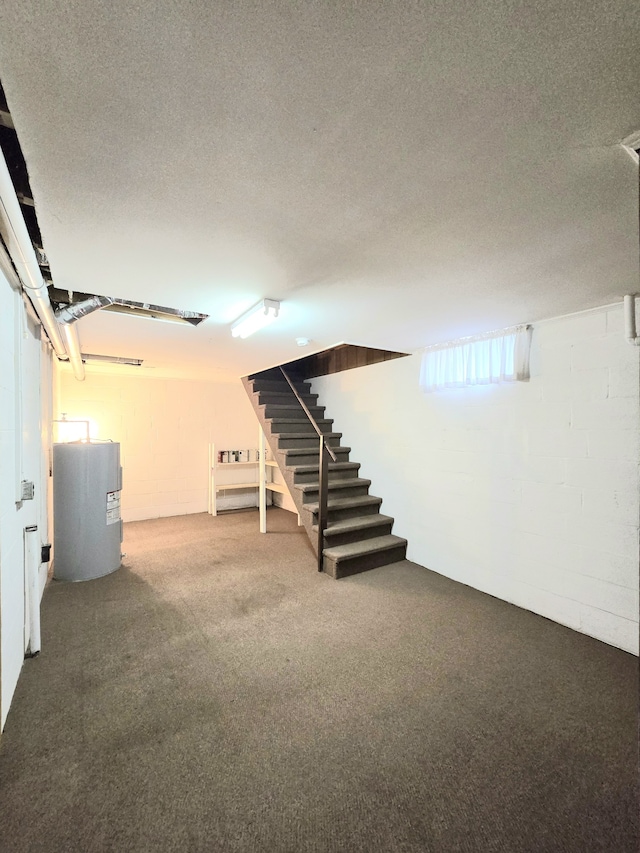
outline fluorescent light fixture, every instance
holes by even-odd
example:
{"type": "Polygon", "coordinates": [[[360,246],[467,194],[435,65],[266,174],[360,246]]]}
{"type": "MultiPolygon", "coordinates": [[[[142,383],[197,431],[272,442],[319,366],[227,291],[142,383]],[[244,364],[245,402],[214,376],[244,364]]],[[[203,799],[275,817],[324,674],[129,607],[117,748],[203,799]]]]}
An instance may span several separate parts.
{"type": "Polygon", "coordinates": [[[231,333],[233,337],[246,338],[255,332],[271,323],[278,317],[280,305],[279,301],[266,298],[253,307],[234,322],[231,327],[231,333]]]}

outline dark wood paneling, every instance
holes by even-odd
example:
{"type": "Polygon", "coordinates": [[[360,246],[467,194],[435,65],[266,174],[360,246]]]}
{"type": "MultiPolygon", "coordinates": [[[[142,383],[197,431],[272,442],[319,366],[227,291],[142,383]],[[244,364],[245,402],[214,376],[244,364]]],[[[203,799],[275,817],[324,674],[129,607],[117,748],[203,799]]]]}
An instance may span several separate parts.
{"type": "Polygon", "coordinates": [[[303,379],[307,379],[336,373],[355,368],[374,364],[384,361],[407,356],[408,354],[348,344],[342,344],[326,350],[296,360],[283,365],[289,372],[303,379]]]}

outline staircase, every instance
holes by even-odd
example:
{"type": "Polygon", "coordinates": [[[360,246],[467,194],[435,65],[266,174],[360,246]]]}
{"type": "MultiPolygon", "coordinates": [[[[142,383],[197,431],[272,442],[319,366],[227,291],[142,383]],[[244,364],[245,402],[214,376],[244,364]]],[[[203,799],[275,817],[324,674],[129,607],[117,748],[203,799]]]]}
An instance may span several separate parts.
{"type": "MultiPolygon", "coordinates": [[[[317,395],[310,393],[310,383],[293,378],[294,384],[335,454],[337,461],[329,463],[328,498],[328,520],[324,535],[322,570],[337,579],[405,559],[407,543],[405,539],[392,535],[393,518],[380,513],[382,499],[369,494],[370,480],[359,477],[360,464],[349,460],[350,448],[340,445],[341,433],[333,431],[333,421],[324,417],[325,409],[317,404],[317,395]]],[[[315,551],[318,541],[319,483],[319,439],[311,423],[280,370],[275,368],[247,377],[242,380],[272,452],[278,464],[315,551]]]]}

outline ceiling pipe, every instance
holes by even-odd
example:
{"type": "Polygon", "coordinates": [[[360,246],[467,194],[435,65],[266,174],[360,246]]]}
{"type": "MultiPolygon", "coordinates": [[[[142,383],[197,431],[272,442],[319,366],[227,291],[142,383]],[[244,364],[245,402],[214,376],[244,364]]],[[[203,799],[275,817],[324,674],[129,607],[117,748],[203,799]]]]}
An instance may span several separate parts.
{"type": "Polygon", "coordinates": [[[68,356],[75,378],[79,381],[83,381],[85,377],[85,369],[80,347],[80,343],[75,324],[80,319],[114,302],[110,297],[95,296],[76,304],[71,304],[60,309],[54,314],[62,335],[68,356]]]}
{"type": "Polygon", "coordinates": [[[640,338],[637,334],[636,329],[635,302],[635,295],[625,295],[624,300],[625,335],[627,342],[636,346],[640,346],[640,338]]]}
{"type": "Polygon", "coordinates": [[[43,279],[38,263],[3,153],[0,150],[0,215],[3,237],[19,278],[33,305],[38,317],[46,332],[58,358],[64,358],[68,355],[48,295],[47,287],[43,279]]]}
{"type": "Polygon", "coordinates": [[[85,369],[81,354],[80,342],[76,328],[72,325],[68,324],[62,324],[60,329],[67,353],[69,363],[73,371],[74,376],[77,381],[83,381],[85,378],[85,369]]]}

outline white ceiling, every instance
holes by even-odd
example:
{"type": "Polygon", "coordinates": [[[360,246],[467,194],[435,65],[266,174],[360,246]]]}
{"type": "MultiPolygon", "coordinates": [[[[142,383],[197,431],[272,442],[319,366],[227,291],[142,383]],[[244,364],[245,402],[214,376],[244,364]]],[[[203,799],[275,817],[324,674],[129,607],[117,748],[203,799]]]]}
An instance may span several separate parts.
{"type": "Polygon", "coordinates": [[[195,329],[100,312],[78,322],[84,351],[142,358],[159,375],[236,376],[306,354],[294,341],[304,335],[317,350],[344,341],[407,352],[440,340],[610,303],[638,289],[638,168],[618,142],[640,127],[640,7],[636,0],[536,0],[492,0],[474,5],[464,0],[336,2],[169,0],[106,3],[102,0],[4,0],[0,20],[0,74],[31,177],[41,230],[56,286],[208,313],[211,318],[195,329]],[[283,300],[280,321],[246,341],[230,339],[229,323],[264,296],[283,300]]]}

